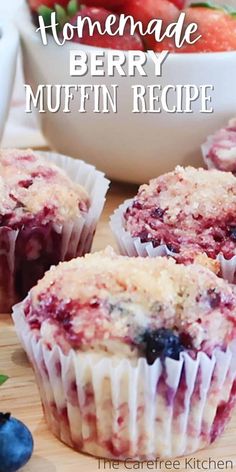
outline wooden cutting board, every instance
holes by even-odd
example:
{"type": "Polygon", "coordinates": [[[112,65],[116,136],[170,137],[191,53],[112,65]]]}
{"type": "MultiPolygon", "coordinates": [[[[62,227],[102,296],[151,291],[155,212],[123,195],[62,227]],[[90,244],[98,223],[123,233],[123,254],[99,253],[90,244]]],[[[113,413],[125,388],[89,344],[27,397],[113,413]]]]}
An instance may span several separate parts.
{"type": "MultiPolygon", "coordinates": [[[[236,412],[223,437],[208,449],[197,453],[190,457],[179,459],[179,462],[151,463],[138,464],[129,462],[125,464],[107,461],[101,461],[75,452],[58,441],[48,430],[44,420],[39,397],[32,370],[22,349],[16,337],[12,323],[9,315],[0,315],[0,373],[7,374],[10,378],[6,384],[0,388],[0,411],[11,411],[14,416],[26,423],[33,433],[35,444],[34,454],[28,465],[21,472],[85,472],[131,470],[178,471],[231,470],[236,471],[236,412]]],[[[101,220],[98,227],[93,249],[97,250],[102,249],[109,244],[115,246],[113,238],[108,225],[109,216],[116,207],[125,199],[135,194],[136,187],[122,184],[113,184],[108,196],[107,203],[101,220]]]]}

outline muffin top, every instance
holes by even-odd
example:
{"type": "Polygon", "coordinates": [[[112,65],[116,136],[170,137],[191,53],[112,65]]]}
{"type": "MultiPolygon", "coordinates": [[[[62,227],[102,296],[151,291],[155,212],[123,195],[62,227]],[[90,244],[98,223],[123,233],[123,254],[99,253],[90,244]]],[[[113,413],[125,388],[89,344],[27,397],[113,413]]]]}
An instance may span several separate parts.
{"type": "Polygon", "coordinates": [[[178,360],[181,351],[186,351],[194,357],[200,349],[210,355],[216,347],[225,348],[236,336],[236,295],[234,287],[218,277],[207,268],[197,264],[187,265],[176,264],[175,259],[161,258],[133,258],[118,256],[110,248],[103,252],[93,254],[64,263],[50,269],[32,290],[24,303],[25,316],[31,331],[51,349],[55,345],[59,345],[65,354],[72,348],[79,351],[93,352],[122,357],[137,358],[145,356],[150,365],[159,357],[170,357],[178,360]]]}
{"type": "Polygon", "coordinates": [[[236,178],[232,173],[213,170],[196,169],[192,167],[185,168],[178,166],[175,170],[150,181],[149,185],[142,185],[139,189],[138,193],[127,209],[124,215],[124,228],[134,237],[139,237],[142,242],[151,242],[154,247],[164,244],[172,251],[179,262],[186,262],[193,261],[197,253],[205,253],[214,260],[220,252],[227,260],[236,254],[236,178]]]}
{"type": "Polygon", "coordinates": [[[207,142],[208,151],[206,156],[217,169],[225,171],[236,172],[236,118],[233,118],[228,124],[226,128],[223,128],[216,132],[209,140],[209,147],[207,142]]]}
{"type": "Polygon", "coordinates": [[[84,188],[72,181],[61,168],[51,163],[43,157],[36,154],[31,150],[2,150],[0,153],[0,226],[7,226],[16,229],[25,224],[36,224],[45,225],[51,221],[59,225],[68,220],[76,218],[80,213],[88,210],[89,202],[89,198],[87,193],[84,188]]]}

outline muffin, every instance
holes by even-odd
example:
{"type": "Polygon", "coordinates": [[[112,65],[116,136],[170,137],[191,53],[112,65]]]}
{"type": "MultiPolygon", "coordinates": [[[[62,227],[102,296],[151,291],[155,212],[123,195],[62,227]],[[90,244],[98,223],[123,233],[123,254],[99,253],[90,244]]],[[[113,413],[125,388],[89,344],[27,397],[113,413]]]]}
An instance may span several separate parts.
{"type": "Polygon", "coordinates": [[[124,254],[146,256],[170,255],[176,258],[177,262],[187,264],[192,262],[200,256],[206,256],[211,259],[220,261],[222,274],[232,282],[235,270],[236,240],[236,178],[232,173],[215,170],[196,169],[192,167],[185,168],[178,166],[175,170],[150,181],[148,185],[142,185],[134,199],[127,201],[116,211],[111,220],[111,226],[117,240],[120,250],[124,254]]]}
{"type": "Polygon", "coordinates": [[[207,141],[202,147],[202,151],[204,160],[208,168],[215,168],[224,171],[228,171],[236,173],[236,118],[231,119],[226,127],[219,130],[213,135],[208,137],[207,141]]]}
{"type": "Polygon", "coordinates": [[[132,458],[149,459],[159,457],[172,457],[193,452],[210,444],[221,434],[229,418],[236,399],[236,295],[235,288],[203,266],[195,264],[185,266],[167,258],[134,258],[118,256],[109,249],[102,253],[97,253],[62,263],[50,269],[32,290],[24,301],[14,307],[13,317],[18,335],[34,368],[39,387],[46,420],[53,433],[61,440],[73,448],[96,456],[119,459],[132,458]]]}
{"type": "Polygon", "coordinates": [[[0,192],[1,196],[0,209],[0,312],[8,312],[14,302],[25,297],[29,290],[52,264],[56,264],[62,260],[68,260],[89,251],[91,246],[95,226],[101,212],[107,187],[107,182],[102,174],[98,172],[92,167],[80,161],[75,161],[69,158],[48,153],[39,154],[29,150],[1,150],[0,155],[0,192]]]}

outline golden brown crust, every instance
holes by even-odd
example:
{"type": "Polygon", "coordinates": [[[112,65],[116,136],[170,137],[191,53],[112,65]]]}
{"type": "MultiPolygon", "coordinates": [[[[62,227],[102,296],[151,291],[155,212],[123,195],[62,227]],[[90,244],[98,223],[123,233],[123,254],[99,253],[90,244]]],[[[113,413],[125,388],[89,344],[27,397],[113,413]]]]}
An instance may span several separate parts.
{"type": "Polygon", "coordinates": [[[47,207],[49,211],[54,210],[53,216],[57,224],[74,218],[80,215],[80,203],[84,203],[85,207],[88,203],[88,195],[84,188],[72,181],[61,168],[51,163],[43,157],[36,154],[31,150],[20,150],[11,149],[0,151],[0,215],[5,216],[12,214],[11,218],[15,223],[26,217],[32,215],[37,215],[47,207]]]}
{"type": "Polygon", "coordinates": [[[132,258],[119,256],[109,250],[72,260],[51,269],[30,293],[29,321],[42,323],[40,336],[50,339],[50,343],[58,343],[58,338],[55,334],[58,326],[64,332],[60,334],[60,345],[63,338],[66,344],[72,330],[79,340],[84,339],[79,349],[89,349],[97,345],[112,352],[122,351],[127,344],[133,346],[136,339],[148,330],[163,328],[173,329],[191,336],[194,350],[202,348],[211,352],[217,343],[224,345],[235,335],[235,325],[233,317],[236,312],[236,297],[232,287],[205,267],[196,264],[187,266],[176,264],[173,259],[161,258],[132,258]],[[64,316],[71,318],[69,334],[63,324],[64,316]]]}

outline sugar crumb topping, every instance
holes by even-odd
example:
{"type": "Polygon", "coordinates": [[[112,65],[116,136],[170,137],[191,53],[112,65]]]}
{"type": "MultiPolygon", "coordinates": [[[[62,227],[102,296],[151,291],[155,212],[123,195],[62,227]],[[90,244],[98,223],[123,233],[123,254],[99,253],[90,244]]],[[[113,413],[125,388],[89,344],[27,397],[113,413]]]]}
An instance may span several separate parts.
{"type": "Polygon", "coordinates": [[[72,181],[61,168],[55,165],[42,156],[37,155],[31,150],[20,150],[11,149],[0,151],[0,215],[5,218],[2,220],[9,225],[17,225],[22,219],[26,219],[43,212],[43,216],[47,221],[47,216],[59,223],[63,223],[66,220],[74,218],[79,215],[81,206],[86,210],[89,204],[89,198],[87,193],[84,188],[72,181]]]}
{"type": "Polygon", "coordinates": [[[139,196],[141,200],[158,194],[160,205],[163,209],[167,207],[166,216],[166,220],[173,221],[184,212],[186,216],[201,216],[206,218],[218,216],[223,208],[225,213],[228,209],[236,212],[236,177],[231,173],[223,172],[213,169],[208,171],[201,168],[185,167],[177,166],[174,172],[171,172],[151,181],[149,185],[142,185],[139,191],[139,196]]]}
{"type": "Polygon", "coordinates": [[[140,237],[142,242],[152,242],[154,246],[165,244],[174,252],[183,255],[182,260],[188,258],[188,253],[194,254],[205,253],[214,260],[220,252],[227,258],[231,258],[236,252],[236,178],[232,173],[215,170],[196,169],[192,167],[185,167],[177,166],[174,171],[161,176],[140,187],[138,193],[124,215],[124,228],[135,237],[140,237]]]}
{"type": "Polygon", "coordinates": [[[173,329],[180,333],[190,336],[193,350],[202,349],[210,353],[216,345],[225,345],[236,335],[234,318],[236,297],[234,289],[208,269],[197,264],[187,266],[176,264],[173,259],[161,258],[132,258],[119,256],[109,250],[104,252],[93,254],[64,263],[50,270],[31,292],[26,312],[28,321],[32,328],[37,330],[44,341],[50,344],[57,343],[66,351],[71,347],[82,350],[93,349],[101,349],[110,353],[122,355],[123,349],[131,355],[137,355],[136,348],[147,331],[163,328],[173,329]],[[51,326],[55,336],[48,335],[45,340],[42,326],[46,324],[47,328],[51,326]]]}

